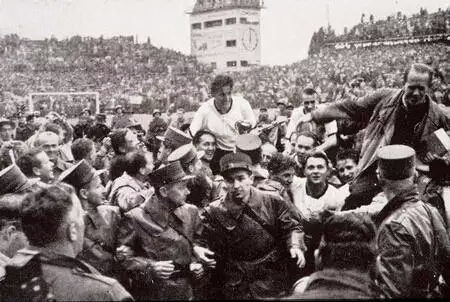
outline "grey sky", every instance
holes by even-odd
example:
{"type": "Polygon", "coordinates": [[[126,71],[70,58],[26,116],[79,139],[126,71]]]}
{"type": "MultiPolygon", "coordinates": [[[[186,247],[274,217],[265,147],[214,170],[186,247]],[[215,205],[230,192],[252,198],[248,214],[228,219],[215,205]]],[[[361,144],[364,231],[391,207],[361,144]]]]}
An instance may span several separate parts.
{"type": "MultiPolygon", "coordinates": [[[[185,12],[192,8],[196,0],[0,0],[0,34],[16,33],[24,37],[40,39],[53,35],[59,39],[77,34],[84,36],[92,36],[137,35],[140,43],[150,37],[153,44],[178,50],[186,54],[190,52],[189,17],[185,12]]],[[[362,13],[374,15],[375,19],[380,19],[399,11],[409,15],[418,12],[421,6],[427,8],[429,12],[435,12],[439,8],[449,8],[449,0],[291,0],[264,0],[266,8],[262,13],[262,64],[288,64],[306,57],[310,39],[313,32],[327,23],[327,3],[329,3],[329,17],[332,27],[341,33],[344,26],[350,27],[359,22],[362,13]]]]}

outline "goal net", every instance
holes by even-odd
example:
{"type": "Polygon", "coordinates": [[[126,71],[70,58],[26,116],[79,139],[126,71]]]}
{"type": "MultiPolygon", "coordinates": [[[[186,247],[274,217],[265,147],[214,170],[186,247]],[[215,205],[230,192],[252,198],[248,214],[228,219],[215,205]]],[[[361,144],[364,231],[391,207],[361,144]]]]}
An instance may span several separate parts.
{"type": "Polygon", "coordinates": [[[34,92],[36,93],[29,93],[28,104],[30,112],[37,111],[41,111],[41,114],[46,115],[48,112],[53,111],[65,115],[69,118],[79,117],[81,115],[83,108],[89,108],[92,114],[100,113],[99,92],[34,92]]]}

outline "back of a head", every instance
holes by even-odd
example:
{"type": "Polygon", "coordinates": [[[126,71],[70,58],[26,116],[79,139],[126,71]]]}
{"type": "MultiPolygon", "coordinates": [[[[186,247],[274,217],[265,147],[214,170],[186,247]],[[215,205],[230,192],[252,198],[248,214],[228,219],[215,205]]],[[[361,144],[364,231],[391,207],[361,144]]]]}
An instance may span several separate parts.
{"type": "Polygon", "coordinates": [[[62,182],[57,185],[53,185],[28,194],[23,201],[22,216],[22,222],[23,230],[32,245],[39,247],[44,247],[60,239],[60,232],[61,226],[65,223],[66,217],[73,205],[72,195],[76,191],[69,185],[62,182]]]}
{"type": "Polygon", "coordinates": [[[125,166],[124,168],[128,175],[134,176],[138,174],[140,169],[146,166],[146,158],[144,152],[140,151],[136,151],[128,153],[125,156],[125,166]]]}
{"type": "Polygon", "coordinates": [[[94,143],[91,139],[85,138],[78,138],[72,143],[71,147],[71,151],[74,158],[74,160],[78,161],[84,159],[88,159],[92,151],[95,148],[94,143]]]}
{"type": "Polygon", "coordinates": [[[37,148],[33,148],[18,158],[16,162],[17,165],[20,169],[26,176],[30,178],[35,177],[33,170],[34,167],[40,168],[40,162],[38,158],[37,159],[37,154],[43,152],[41,149],[37,148]]]}
{"type": "Polygon", "coordinates": [[[51,131],[43,131],[45,132],[38,133],[35,143],[36,148],[37,147],[40,147],[43,143],[45,141],[49,139],[57,138],[58,143],[61,143],[60,138],[57,134],[51,131]]]}
{"type": "Polygon", "coordinates": [[[111,143],[111,145],[116,155],[119,155],[123,153],[120,149],[126,146],[126,136],[128,129],[117,129],[110,133],[111,143]]]}
{"type": "Polygon", "coordinates": [[[290,157],[277,152],[272,157],[269,162],[267,166],[268,172],[272,175],[278,174],[291,168],[295,168],[296,164],[294,160],[290,157]]]}
{"type": "Polygon", "coordinates": [[[322,226],[322,240],[319,246],[319,253],[321,257],[321,263],[324,268],[347,269],[357,269],[368,272],[372,269],[375,263],[376,255],[375,241],[376,229],[374,224],[368,215],[356,213],[346,213],[344,214],[334,215],[328,218],[322,226]]]}
{"type": "Polygon", "coordinates": [[[43,128],[44,131],[52,132],[59,136],[62,132],[63,130],[61,126],[59,124],[51,122],[49,122],[45,124],[43,128]]]}

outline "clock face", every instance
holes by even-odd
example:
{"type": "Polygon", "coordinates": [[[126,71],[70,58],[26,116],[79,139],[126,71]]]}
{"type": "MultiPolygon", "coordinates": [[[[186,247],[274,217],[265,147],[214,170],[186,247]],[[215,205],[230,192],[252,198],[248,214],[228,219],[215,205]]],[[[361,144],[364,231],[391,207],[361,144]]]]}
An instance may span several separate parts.
{"type": "Polygon", "coordinates": [[[242,42],[245,49],[251,51],[255,50],[258,45],[258,35],[255,29],[251,28],[249,28],[245,30],[242,36],[242,42]]]}

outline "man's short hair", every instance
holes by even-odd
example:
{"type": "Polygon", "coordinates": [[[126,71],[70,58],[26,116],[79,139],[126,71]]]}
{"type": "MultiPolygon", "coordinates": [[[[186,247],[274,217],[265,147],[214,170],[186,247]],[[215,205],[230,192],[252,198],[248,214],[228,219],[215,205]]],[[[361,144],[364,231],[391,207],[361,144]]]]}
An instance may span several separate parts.
{"type": "Polygon", "coordinates": [[[204,135],[209,135],[213,137],[216,142],[216,136],[211,132],[207,130],[199,130],[194,136],[192,141],[194,146],[198,146],[201,140],[201,137],[204,135]]]}
{"type": "Polygon", "coordinates": [[[126,138],[125,138],[128,131],[132,131],[128,129],[123,128],[125,129],[117,129],[113,131],[110,134],[111,142],[111,146],[114,151],[116,155],[122,154],[122,152],[119,148],[126,147],[126,138]]]}
{"type": "Polygon", "coordinates": [[[305,163],[307,162],[309,158],[320,158],[324,159],[326,163],[326,167],[328,168],[330,164],[330,161],[328,157],[325,152],[321,151],[314,151],[312,152],[307,154],[305,158],[305,163]]]}
{"type": "Polygon", "coordinates": [[[359,161],[359,152],[353,149],[342,149],[344,150],[340,150],[336,155],[336,162],[339,161],[349,159],[354,161],[357,165],[359,161]]]}
{"type": "Polygon", "coordinates": [[[429,77],[428,82],[428,87],[431,87],[433,78],[434,70],[429,66],[425,64],[419,63],[413,63],[415,64],[411,64],[405,71],[403,75],[403,79],[404,83],[404,85],[407,81],[409,73],[413,70],[417,72],[418,73],[427,73],[429,77]]]}
{"type": "Polygon", "coordinates": [[[146,166],[147,162],[147,160],[143,151],[132,151],[134,152],[127,153],[125,156],[125,164],[126,162],[125,168],[125,172],[130,175],[132,176],[137,175],[140,169],[146,166]]]}
{"type": "Polygon", "coordinates": [[[289,169],[294,168],[295,168],[296,164],[294,160],[291,157],[283,155],[282,153],[277,152],[272,157],[267,165],[268,170],[271,175],[276,174],[278,174],[289,169]]]}
{"type": "Polygon", "coordinates": [[[26,121],[28,122],[33,120],[34,118],[35,120],[35,115],[33,114],[28,114],[26,117],[26,121]]]}
{"type": "Polygon", "coordinates": [[[91,139],[85,138],[79,138],[74,141],[73,142],[71,146],[71,150],[74,160],[78,161],[79,160],[86,159],[91,153],[94,148],[95,148],[94,143],[91,139]]]}
{"type": "Polygon", "coordinates": [[[325,268],[345,269],[352,268],[356,268],[365,271],[371,270],[375,264],[376,256],[375,242],[376,230],[375,226],[371,219],[367,214],[355,213],[345,213],[347,214],[335,215],[328,218],[324,223],[322,227],[322,240],[319,247],[322,263],[325,268]]]}
{"type": "Polygon", "coordinates": [[[230,76],[224,75],[217,75],[211,84],[211,94],[213,95],[217,93],[222,91],[221,89],[226,86],[230,86],[230,88],[233,88],[233,84],[234,84],[233,80],[230,76]]]}
{"type": "Polygon", "coordinates": [[[33,148],[18,158],[16,162],[17,165],[20,169],[26,176],[30,178],[35,177],[33,172],[33,168],[41,168],[41,163],[37,156],[39,153],[44,152],[42,149],[38,148],[33,148]]]}
{"type": "Polygon", "coordinates": [[[62,225],[65,223],[66,217],[73,205],[72,194],[75,194],[73,187],[64,183],[58,183],[47,188],[43,188],[26,196],[23,202],[22,215],[22,221],[23,231],[32,245],[39,247],[44,247],[53,242],[58,240],[58,234],[62,225]]]}
{"type": "Polygon", "coordinates": [[[47,122],[44,126],[43,129],[45,131],[52,132],[58,135],[58,136],[62,133],[63,129],[59,124],[51,122],[47,122]]]}
{"type": "Polygon", "coordinates": [[[316,90],[310,87],[308,87],[302,90],[303,95],[304,94],[307,95],[313,95],[318,94],[316,90]]]}
{"type": "Polygon", "coordinates": [[[46,137],[54,135],[57,135],[58,137],[58,144],[61,144],[61,140],[58,134],[55,133],[51,131],[45,131],[37,134],[36,140],[35,142],[35,146],[40,147],[41,145],[41,139],[42,137],[46,137]]]}
{"type": "Polygon", "coordinates": [[[310,131],[300,131],[302,132],[298,132],[296,140],[298,140],[299,137],[302,136],[308,137],[313,139],[314,143],[313,144],[314,147],[319,145],[320,141],[319,137],[314,133],[310,131]]]}

